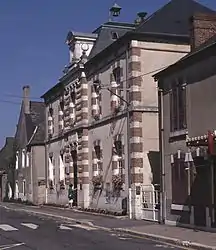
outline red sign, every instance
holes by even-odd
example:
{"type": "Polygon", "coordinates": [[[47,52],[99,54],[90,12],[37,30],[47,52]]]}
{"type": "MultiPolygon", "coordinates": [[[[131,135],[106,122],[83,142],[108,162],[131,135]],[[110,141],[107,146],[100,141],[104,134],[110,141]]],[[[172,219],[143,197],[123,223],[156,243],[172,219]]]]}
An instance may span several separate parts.
{"type": "Polygon", "coordinates": [[[212,133],[209,129],[208,134],[208,151],[210,155],[213,155],[214,153],[214,138],[212,133]]]}

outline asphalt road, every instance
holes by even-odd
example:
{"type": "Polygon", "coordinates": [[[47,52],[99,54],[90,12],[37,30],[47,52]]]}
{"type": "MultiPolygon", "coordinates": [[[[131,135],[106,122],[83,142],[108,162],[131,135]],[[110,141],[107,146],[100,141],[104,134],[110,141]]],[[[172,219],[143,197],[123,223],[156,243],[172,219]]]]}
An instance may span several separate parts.
{"type": "Polygon", "coordinates": [[[82,250],[86,249],[91,250],[146,250],[153,250],[162,248],[171,249],[179,249],[173,246],[162,243],[131,236],[124,234],[120,234],[109,231],[105,231],[93,228],[93,227],[76,224],[67,224],[61,221],[54,221],[56,220],[42,218],[31,215],[24,212],[16,212],[2,208],[0,208],[0,249],[29,250],[56,250],[69,249],[82,250]]]}

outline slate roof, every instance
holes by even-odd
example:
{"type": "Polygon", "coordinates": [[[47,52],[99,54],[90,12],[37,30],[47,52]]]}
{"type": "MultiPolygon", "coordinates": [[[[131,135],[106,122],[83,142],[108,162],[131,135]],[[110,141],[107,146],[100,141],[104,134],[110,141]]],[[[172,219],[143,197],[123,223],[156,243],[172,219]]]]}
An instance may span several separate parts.
{"type": "Polygon", "coordinates": [[[195,13],[215,13],[214,11],[204,6],[193,0],[172,0],[167,4],[147,18],[139,27],[137,27],[136,31],[141,32],[172,34],[175,35],[188,36],[190,31],[189,20],[195,13]]]}
{"type": "Polygon", "coordinates": [[[40,102],[30,101],[30,114],[25,114],[26,128],[27,138],[28,142],[31,138],[31,144],[43,143],[45,139],[45,104],[42,102],[40,102]],[[34,136],[33,135],[34,132],[36,127],[38,127],[34,136]]]}
{"type": "Polygon", "coordinates": [[[4,170],[4,172],[5,170],[6,172],[9,167],[10,162],[11,163],[13,157],[14,151],[13,152],[14,144],[15,139],[12,137],[7,137],[6,140],[5,144],[1,150],[0,151],[0,171],[4,170]]]}
{"type": "Polygon", "coordinates": [[[135,24],[125,23],[108,22],[102,25],[94,31],[92,32],[99,35],[94,45],[88,58],[89,59],[93,58],[95,56],[102,51],[107,47],[116,41],[112,39],[112,35],[111,34],[112,32],[116,32],[117,33],[119,38],[126,34],[127,32],[135,29],[135,24]]]}

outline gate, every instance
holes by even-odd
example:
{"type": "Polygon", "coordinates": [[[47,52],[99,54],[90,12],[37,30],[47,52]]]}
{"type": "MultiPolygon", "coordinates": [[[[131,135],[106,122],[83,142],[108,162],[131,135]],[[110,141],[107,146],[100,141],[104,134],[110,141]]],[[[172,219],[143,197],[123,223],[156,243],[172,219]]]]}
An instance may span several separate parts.
{"type": "Polygon", "coordinates": [[[146,220],[155,221],[159,221],[159,213],[160,215],[159,206],[159,200],[160,202],[159,193],[160,195],[159,190],[155,190],[155,189],[154,185],[145,185],[141,186],[141,199],[142,219],[146,220]]]}

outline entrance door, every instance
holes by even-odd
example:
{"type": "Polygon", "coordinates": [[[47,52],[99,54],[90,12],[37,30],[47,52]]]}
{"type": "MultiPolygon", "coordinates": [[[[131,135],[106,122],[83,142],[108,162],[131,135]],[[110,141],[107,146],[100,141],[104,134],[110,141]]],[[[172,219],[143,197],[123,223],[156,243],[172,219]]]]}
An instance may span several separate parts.
{"type": "Polygon", "coordinates": [[[155,185],[142,185],[141,188],[141,203],[142,215],[142,219],[146,220],[155,221],[159,221],[159,201],[160,199],[159,194],[159,190],[156,190],[154,186],[155,185]]]}
{"type": "Polygon", "coordinates": [[[74,206],[77,206],[77,191],[78,183],[78,179],[77,168],[78,170],[77,163],[77,150],[73,150],[72,153],[73,162],[73,166],[74,182],[74,189],[76,189],[75,193],[74,206]]]}

